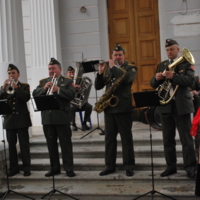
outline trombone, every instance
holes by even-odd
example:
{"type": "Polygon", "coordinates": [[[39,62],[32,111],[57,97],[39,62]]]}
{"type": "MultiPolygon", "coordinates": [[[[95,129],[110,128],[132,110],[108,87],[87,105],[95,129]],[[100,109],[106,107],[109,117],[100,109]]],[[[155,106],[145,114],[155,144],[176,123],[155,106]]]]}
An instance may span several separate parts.
{"type": "Polygon", "coordinates": [[[55,85],[56,85],[56,81],[57,81],[55,77],[56,73],[54,73],[54,75],[51,81],[51,83],[53,83],[51,87],[48,88],[46,95],[51,95],[52,93],[52,91],[55,85]]]}

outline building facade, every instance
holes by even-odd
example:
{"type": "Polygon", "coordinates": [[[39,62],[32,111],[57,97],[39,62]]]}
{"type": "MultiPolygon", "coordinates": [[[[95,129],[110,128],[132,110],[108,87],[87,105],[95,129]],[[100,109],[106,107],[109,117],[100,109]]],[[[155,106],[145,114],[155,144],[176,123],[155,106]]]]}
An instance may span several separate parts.
{"type": "MultiPolygon", "coordinates": [[[[109,56],[108,17],[107,10],[107,0],[25,0],[0,0],[0,34],[1,44],[0,61],[2,70],[1,77],[2,84],[8,72],[6,72],[8,63],[16,64],[20,68],[22,81],[28,82],[31,87],[31,92],[38,84],[40,79],[48,77],[48,64],[51,57],[54,57],[60,61],[63,67],[63,73],[64,75],[69,65],[75,67],[77,62],[81,62],[87,60],[107,60],[109,56]]],[[[161,60],[166,59],[165,46],[165,40],[168,38],[176,39],[181,47],[185,47],[190,50],[196,60],[195,69],[196,74],[200,76],[200,0],[157,0],[158,5],[159,21],[160,43],[161,60]]],[[[35,112],[30,101],[29,109],[30,109],[32,120],[34,127],[41,126],[40,112],[35,112]]],[[[96,93],[93,86],[88,100],[93,106],[96,101],[96,93]]],[[[96,73],[88,73],[83,75],[87,76],[94,81],[96,73]]],[[[96,112],[92,112],[92,119],[93,123],[97,122],[96,112]]],[[[105,91],[97,91],[97,96],[101,96],[105,91]]],[[[99,118],[101,122],[104,120],[102,113],[99,118]]],[[[121,0],[113,0],[113,5],[121,0]]],[[[151,0],[147,0],[147,3],[151,3],[151,0]]]]}

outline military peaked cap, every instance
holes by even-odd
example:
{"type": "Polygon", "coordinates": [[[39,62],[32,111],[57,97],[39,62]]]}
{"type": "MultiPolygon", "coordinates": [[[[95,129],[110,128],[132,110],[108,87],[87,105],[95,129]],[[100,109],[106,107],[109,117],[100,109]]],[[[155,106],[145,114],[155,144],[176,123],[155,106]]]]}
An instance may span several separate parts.
{"type": "Polygon", "coordinates": [[[166,42],[165,47],[168,47],[172,45],[177,44],[178,45],[177,41],[175,40],[170,39],[166,39],[166,42]]]}
{"type": "Polygon", "coordinates": [[[8,66],[8,70],[6,71],[17,70],[18,73],[20,73],[18,68],[14,65],[13,64],[9,64],[8,66]]]}

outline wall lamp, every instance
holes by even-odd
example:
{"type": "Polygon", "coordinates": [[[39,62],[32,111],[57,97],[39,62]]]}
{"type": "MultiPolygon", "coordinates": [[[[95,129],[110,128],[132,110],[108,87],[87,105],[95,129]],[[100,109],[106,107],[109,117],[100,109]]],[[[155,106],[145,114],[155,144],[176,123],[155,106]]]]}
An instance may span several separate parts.
{"type": "Polygon", "coordinates": [[[87,10],[83,5],[80,9],[81,14],[82,13],[86,13],[87,10]]]}

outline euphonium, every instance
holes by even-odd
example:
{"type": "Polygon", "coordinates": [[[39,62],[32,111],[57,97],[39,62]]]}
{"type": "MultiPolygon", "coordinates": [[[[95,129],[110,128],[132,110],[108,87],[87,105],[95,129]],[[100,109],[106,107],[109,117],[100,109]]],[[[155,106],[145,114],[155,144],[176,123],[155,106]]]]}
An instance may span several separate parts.
{"type": "Polygon", "coordinates": [[[10,78],[9,84],[6,88],[6,93],[9,94],[14,94],[14,87],[13,86],[14,80],[11,76],[10,78]]]}
{"type": "MultiPolygon", "coordinates": [[[[101,113],[105,108],[109,106],[112,107],[116,107],[119,102],[119,100],[117,96],[113,96],[113,94],[114,92],[124,79],[126,74],[126,70],[120,67],[119,69],[121,69],[124,73],[123,75],[116,80],[113,84],[101,97],[95,104],[94,110],[98,113],[101,113]]],[[[108,65],[107,66],[108,68],[108,65]]]]}
{"type": "MultiPolygon", "coordinates": [[[[170,102],[174,96],[177,91],[179,87],[177,84],[171,96],[169,94],[170,91],[172,86],[172,83],[167,79],[163,84],[159,85],[156,89],[158,92],[158,96],[161,98],[160,103],[160,104],[164,105],[170,102]]],[[[174,73],[175,68],[181,63],[183,63],[185,61],[189,62],[191,64],[195,64],[195,61],[193,56],[190,51],[189,51],[185,48],[183,48],[182,53],[182,54],[178,59],[168,66],[169,70],[173,72],[174,73]]],[[[163,73],[166,71],[165,69],[163,73]]]]}

